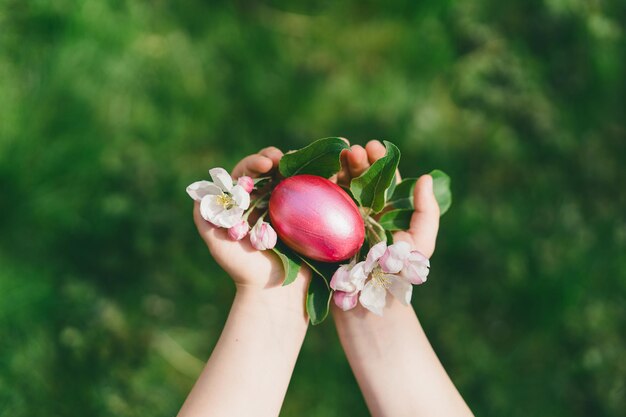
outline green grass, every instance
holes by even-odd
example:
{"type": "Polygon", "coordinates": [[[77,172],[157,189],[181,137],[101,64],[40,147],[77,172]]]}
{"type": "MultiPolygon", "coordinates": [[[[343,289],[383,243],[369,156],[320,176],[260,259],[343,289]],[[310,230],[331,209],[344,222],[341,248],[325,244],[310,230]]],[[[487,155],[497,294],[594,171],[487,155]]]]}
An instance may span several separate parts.
{"type": "MultiPolygon", "coordinates": [[[[414,293],[414,304],[436,350],[476,415],[532,416],[536,415],[617,416],[625,410],[626,338],[626,210],[625,8],[623,2],[493,0],[447,1],[336,2],[244,2],[30,1],[4,0],[0,5],[0,416],[174,416],[217,339],[232,300],[233,285],[212,260],[195,231],[184,187],[217,165],[230,169],[239,158],[268,145],[295,150],[320,137],[343,136],[361,145],[371,138],[393,140],[404,154],[400,166],[407,177],[440,168],[451,176],[454,202],[442,223],[430,281],[414,293]]],[[[284,406],[283,415],[322,417],[368,414],[341,349],[331,321],[309,330],[284,406]]]]}

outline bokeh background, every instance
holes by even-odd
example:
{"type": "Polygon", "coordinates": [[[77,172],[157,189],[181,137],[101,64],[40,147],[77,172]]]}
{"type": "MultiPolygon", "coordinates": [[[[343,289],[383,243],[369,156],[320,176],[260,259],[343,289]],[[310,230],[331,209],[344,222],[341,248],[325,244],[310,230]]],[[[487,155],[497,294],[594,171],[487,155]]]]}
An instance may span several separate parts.
{"type": "MultiPolygon", "coordinates": [[[[431,280],[415,292],[414,305],[443,363],[477,415],[535,416],[619,416],[626,410],[626,56],[626,3],[620,0],[532,0],[261,1],[1,0],[0,5],[0,416],[175,416],[218,337],[234,294],[233,284],[213,262],[194,228],[185,185],[205,177],[210,166],[232,168],[237,160],[268,145],[293,150],[323,136],[344,136],[361,145],[374,138],[392,140],[402,148],[402,172],[414,176],[438,167],[451,175],[455,203],[443,219],[431,280]]],[[[283,416],[368,416],[330,320],[309,330],[283,409],[283,416]]]]}

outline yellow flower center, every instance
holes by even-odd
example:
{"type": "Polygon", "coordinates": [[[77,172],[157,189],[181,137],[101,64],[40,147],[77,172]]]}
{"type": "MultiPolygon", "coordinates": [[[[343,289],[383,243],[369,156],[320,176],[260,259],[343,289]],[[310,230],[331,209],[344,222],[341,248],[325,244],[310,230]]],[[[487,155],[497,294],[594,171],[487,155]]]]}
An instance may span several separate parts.
{"type": "Polygon", "coordinates": [[[231,209],[235,204],[235,203],[234,199],[229,195],[224,193],[218,196],[217,197],[217,203],[223,207],[227,210],[231,209]]]}
{"type": "Polygon", "coordinates": [[[378,265],[373,270],[371,274],[372,280],[374,284],[378,286],[386,289],[391,285],[391,281],[378,265]]]}

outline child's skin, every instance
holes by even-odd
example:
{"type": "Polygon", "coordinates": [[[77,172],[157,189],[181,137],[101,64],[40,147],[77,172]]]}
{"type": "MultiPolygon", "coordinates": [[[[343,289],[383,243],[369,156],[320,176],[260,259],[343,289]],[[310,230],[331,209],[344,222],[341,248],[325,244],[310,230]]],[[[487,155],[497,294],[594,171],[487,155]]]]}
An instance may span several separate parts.
{"type": "MultiPolygon", "coordinates": [[[[304,298],[311,271],[303,267],[295,282],[282,288],[283,271],[281,263],[273,253],[254,250],[247,239],[235,242],[228,238],[226,229],[215,228],[202,218],[195,202],[194,220],[213,257],[234,280],[237,291],[229,316],[219,340],[207,364],[179,413],[180,417],[199,416],[278,416],[308,325],[308,319],[304,307],[304,298]]],[[[383,317],[378,317],[360,306],[346,313],[333,306],[332,313],[342,345],[370,410],[373,416],[472,416],[471,412],[450,380],[431,347],[411,306],[404,306],[389,296],[383,317]]],[[[405,240],[428,257],[433,254],[439,223],[439,209],[432,190],[432,178],[426,174],[419,179],[415,188],[415,209],[409,231],[396,232],[394,241],[405,240]]],[[[343,170],[333,179],[343,185],[360,175],[375,161],[385,155],[385,147],[379,141],[370,141],[365,148],[355,144],[341,155],[343,170]]],[[[231,173],[235,179],[242,175],[261,176],[277,168],[282,152],[271,146],[240,161],[231,173]]]]}

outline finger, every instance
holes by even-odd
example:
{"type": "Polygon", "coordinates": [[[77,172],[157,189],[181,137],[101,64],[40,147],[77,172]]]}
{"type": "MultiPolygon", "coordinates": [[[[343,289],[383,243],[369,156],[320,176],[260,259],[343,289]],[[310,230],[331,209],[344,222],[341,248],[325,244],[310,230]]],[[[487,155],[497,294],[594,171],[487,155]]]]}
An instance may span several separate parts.
{"type": "Polygon", "coordinates": [[[262,155],[254,154],[256,155],[250,155],[241,160],[235,167],[232,172],[232,177],[236,179],[245,175],[253,177],[257,177],[270,171],[274,165],[271,159],[262,155]]]}
{"type": "Polygon", "coordinates": [[[369,168],[370,164],[369,164],[366,150],[360,145],[353,145],[350,151],[347,156],[348,166],[349,172],[351,177],[354,178],[359,176],[369,168]]]}
{"type": "Polygon", "coordinates": [[[348,186],[351,179],[349,168],[348,155],[350,151],[346,149],[340,155],[341,169],[336,175],[336,182],[340,185],[348,186]]]}
{"type": "MultiPolygon", "coordinates": [[[[336,179],[338,184],[348,186],[351,178],[349,169],[348,164],[348,153],[351,151],[348,149],[346,149],[341,152],[340,157],[341,168],[338,174],[336,179]]],[[[341,137],[339,138],[344,141],[349,147],[350,145],[348,139],[341,137]]]]}
{"type": "Polygon", "coordinates": [[[439,220],[440,214],[439,207],[433,192],[433,178],[429,175],[423,175],[417,181],[414,192],[414,204],[415,208],[411,218],[410,227],[408,231],[410,235],[415,249],[418,250],[428,257],[434,252],[439,225],[439,220]]]}
{"type": "Polygon", "coordinates": [[[370,164],[372,164],[379,159],[385,156],[386,152],[386,148],[384,146],[380,141],[376,140],[372,140],[367,143],[365,148],[367,152],[368,159],[370,164]]]}
{"type": "MultiPolygon", "coordinates": [[[[240,244],[246,247],[251,246],[248,239],[241,241],[234,241],[228,237],[228,229],[215,226],[203,218],[200,211],[200,202],[196,201],[194,205],[193,218],[199,234],[206,244],[211,254],[215,256],[214,250],[220,250],[228,252],[230,256],[234,256],[233,252],[240,244]]],[[[251,248],[245,250],[250,253],[251,248]]]]}
{"type": "Polygon", "coordinates": [[[273,168],[276,168],[278,166],[279,162],[283,155],[283,152],[279,149],[273,146],[272,146],[265,148],[260,151],[259,154],[268,158],[271,160],[273,164],[273,168]]]}
{"type": "Polygon", "coordinates": [[[211,231],[214,227],[201,216],[200,209],[200,202],[196,201],[194,203],[193,216],[194,222],[197,228],[200,235],[207,244],[209,243],[209,238],[211,231]]]}

